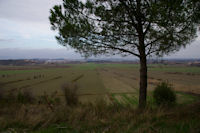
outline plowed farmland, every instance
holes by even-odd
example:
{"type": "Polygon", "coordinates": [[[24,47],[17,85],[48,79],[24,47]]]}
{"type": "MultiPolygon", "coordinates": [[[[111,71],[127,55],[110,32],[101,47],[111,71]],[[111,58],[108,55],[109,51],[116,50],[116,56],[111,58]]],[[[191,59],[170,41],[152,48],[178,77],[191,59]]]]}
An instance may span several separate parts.
{"type": "MultiPolygon", "coordinates": [[[[92,102],[99,99],[103,99],[110,103],[114,102],[125,105],[138,105],[139,71],[139,66],[136,64],[105,64],[85,63],[82,64],[67,64],[61,67],[56,66],[52,67],[44,66],[30,66],[24,67],[2,66],[0,68],[0,89],[5,93],[12,93],[16,94],[21,91],[30,91],[35,97],[40,96],[45,93],[49,95],[55,94],[61,99],[63,99],[64,93],[63,95],[62,85],[68,83],[68,84],[75,83],[78,87],[78,91],[79,101],[84,103],[87,102],[92,102]]],[[[152,103],[152,91],[159,82],[163,81],[167,81],[173,85],[174,89],[177,93],[179,103],[189,103],[195,100],[199,97],[200,93],[200,68],[198,67],[179,66],[159,65],[149,65],[148,82],[148,103],[152,103]]]]}

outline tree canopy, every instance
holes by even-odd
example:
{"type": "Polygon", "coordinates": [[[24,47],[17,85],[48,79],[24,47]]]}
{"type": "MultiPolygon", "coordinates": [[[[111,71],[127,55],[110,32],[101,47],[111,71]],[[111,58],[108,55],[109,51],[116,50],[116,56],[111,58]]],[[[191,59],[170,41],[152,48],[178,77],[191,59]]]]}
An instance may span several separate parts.
{"type": "Polygon", "coordinates": [[[139,36],[143,36],[146,54],[147,56],[153,54],[160,55],[167,54],[170,52],[176,51],[185,46],[193,40],[196,36],[196,32],[199,21],[198,17],[200,8],[198,0],[194,1],[190,0],[88,0],[84,2],[77,0],[63,0],[63,4],[54,6],[51,10],[51,16],[49,17],[53,30],[59,31],[59,35],[56,37],[59,43],[63,45],[69,45],[78,51],[88,56],[100,54],[121,54],[125,55],[130,54],[140,57],[138,48],[140,47],[139,42],[139,36]]]}
{"type": "Polygon", "coordinates": [[[55,37],[61,45],[70,46],[82,54],[86,56],[105,54],[110,54],[133,55],[139,57],[140,61],[140,89],[139,104],[141,107],[146,105],[147,83],[147,56],[155,55],[160,56],[177,51],[182,47],[184,47],[197,37],[197,29],[200,23],[200,0],[86,0],[86,2],[78,0],[63,0],[62,4],[54,6],[50,11],[51,14],[49,18],[52,26],[52,29],[58,31],[58,36],[55,37]]]}

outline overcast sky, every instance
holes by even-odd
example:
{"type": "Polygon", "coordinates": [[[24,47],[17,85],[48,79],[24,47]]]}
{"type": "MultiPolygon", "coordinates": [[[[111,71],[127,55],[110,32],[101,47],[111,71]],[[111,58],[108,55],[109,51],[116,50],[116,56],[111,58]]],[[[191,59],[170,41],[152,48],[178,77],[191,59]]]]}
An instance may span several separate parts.
{"type": "MultiPolygon", "coordinates": [[[[55,4],[59,4],[62,0],[0,0],[0,59],[6,59],[29,58],[61,58],[74,59],[82,57],[71,49],[67,49],[61,46],[56,42],[55,37],[55,32],[50,30],[50,24],[48,19],[49,15],[49,11],[55,4]]],[[[200,58],[200,37],[198,37],[195,42],[190,45],[185,48],[187,49],[182,49],[178,52],[174,54],[171,54],[171,56],[167,56],[167,58],[200,58]]],[[[114,56],[118,58],[120,56],[114,56]]],[[[132,58],[131,56],[127,58],[132,58]]]]}

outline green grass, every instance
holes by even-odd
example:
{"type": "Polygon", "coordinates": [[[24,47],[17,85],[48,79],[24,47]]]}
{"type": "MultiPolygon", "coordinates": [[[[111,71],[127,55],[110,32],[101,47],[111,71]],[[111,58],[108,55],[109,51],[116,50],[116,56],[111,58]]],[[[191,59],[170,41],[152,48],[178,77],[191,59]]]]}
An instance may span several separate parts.
{"type": "Polygon", "coordinates": [[[187,94],[183,92],[176,92],[177,98],[178,98],[177,101],[178,99],[177,103],[187,105],[185,104],[190,104],[195,102],[196,101],[200,100],[200,98],[197,96],[195,96],[191,94],[187,94]]]}
{"type": "MultiPolygon", "coordinates": [[[[138,97],[138,94],[112,94],[112,96],[115,102],[116,103],[120,105],[126,106],[127,105],[131,105],[135,107],[137,107],[139,103],[138,102],[138,98],[135,97],[138,97]],[[122,99],[122,101],[119,101],[116,97],[116,96],[120,96],[122,99]]],[[[177,104],[180,105],[186,105],[191,104],[199,100],[200,100],[200,98],[197,96],[191,95],[193,94],[188,94],[181,92],[176,92],[177,98],[177,104]]],[[[155,108],[156,106],[156,105],[153,98],[153,92],[148,92],[147,97],[147,104],[150,108],[151,107],[155,108]]]]}
{"type": "Polygon", "coordinates": [[[97,68],[98,66],[98,64],[92,63],[85,63],[83,64],[72,64],[68,65],[76,69],[83,70],[93,70],[97,68]]]}
{"type": "Polygon", "coordinates": [[[116,97],[116,94],[111,94],[112,97],[115,103],[119,105],[125,105],[123,103],[119,101],[116,97]]]}
{"type": "Polygon", "coordinates": [[[148,93],[150,94],[147,94],[147,104],[150,106],[154,106],[155,105],[152,93],[148,93]]]}
{"type": "Polygon", "coordinates": [[[154,66],[156,67],[151,67],[150,66],[149,71],[155,71],[170,72],[174,72],[189,73],[200,74],[200,67],[190,67],[184,66],[186,67],[182,66],[160,66],[158,67],[154,66]]]}
{"type": "MultiPolygon", "coordinates": [[[[66,67],[73,67],[74,69],[89,70],[93,70],[97,68],[107,68],[105,67],[112,68],[139,68],[139,64],[127,64],[109,63],[104,63],[100,64],[94,63],[85,63],[81,64],[66,64],[66,67]]],[[[195,73],[200,73],[200,68],[198,67],[179,66],[173,66],[158,64],[149,64],[148,66],[150,71],[156,71],[173,72],[178,72],[195,73]]],[[[38,72],[45,71],[56,71],[63,70],[63,68],[49,68],[48,70],[44,69],[35,69],[35,71],[33,67],[33,69],[25,70],[0,70],[0,75],[5,74],[11,74],[28,73],[38,72]]]]}
{"type": "Polygon", "coordinates": [[[67,65],[73,67],[77,69],[88,70],[93,70],[97,68],[139,68],[139,65],[137,64],[125,64],[111,63],[98,63],[100,64],[94,63],[84,63],[82,64],[71,64],[67,65]]]}
{"type": "Polygon", "coordinates": [[[108,67],[121,68],[137,68],[140,66],[137,64],[119,64],[115,63],[117,64],[101,64],[100,67],[108,67]]]}
{"type": "Polygon", "coordinates": [[[126,95],[128,94],[121,94],[121,95],[126,103],[126,104],[137,105],[138,105],[138,103],[136,99],[137,98],[133,98],[126,95]]]}
{"type": "Polygon", "coordinates": [[[66,69],[67,68],[51,68],[47,69],[34,69],[20,70],[0,70],[0,75],[4,75],[7,74],[5,75],[13,74],[17,74],[32,73],[44,73],[42,72],[46,73],[53,72],[62,71],[66,69]]]}
{"type": "Polygon", "coordinates": [[[0,75],[4,75],[7,74],[5,75],[10,74],[19,74],[28,73],[32,73],[37,72],[44,71],[46,70],[0,70],[0,75]]]}

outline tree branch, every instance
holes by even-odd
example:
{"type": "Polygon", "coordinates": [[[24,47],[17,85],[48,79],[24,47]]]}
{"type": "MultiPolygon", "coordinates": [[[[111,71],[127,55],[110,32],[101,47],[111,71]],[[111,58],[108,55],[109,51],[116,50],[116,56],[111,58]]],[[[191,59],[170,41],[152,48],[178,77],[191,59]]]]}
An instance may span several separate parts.
{"type": "MultiPolygon", "coordinates": [[[[100,47],[109,48],[123,52],[125,52],[131,54],[135,56],[140,57],[140,55],[133,52],[129,50],[117,47],[107,44],[103,42],[99,42],[94,40],[91,40],[85,37],[80,37],[83,38],[97,44],[102,44],[105,46],[99,45],[97,46],[100,47]]],[[[89,44],[90,45],[92,45],[86,42],[83,42],[89,44]]],[[[94,46],[96,45],[91,44],[94,46]]]]}
{"type": "Polygon", "coordinates": [[[133,17],[132,18],[131,14],[135,15],[135,17],[137,17],[136,14],[137,16],[136,12],[131,13],[128,6],[127,6],[125,2],[124,4],[124,0],[119,0],[125,7],[126,8],[127,8],[128,15],[130,18],[132,22],[132,24],[137,31],[138,29],[136,22],[135,24],[133,17]]]}

